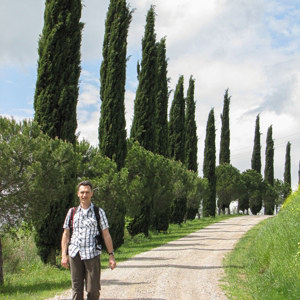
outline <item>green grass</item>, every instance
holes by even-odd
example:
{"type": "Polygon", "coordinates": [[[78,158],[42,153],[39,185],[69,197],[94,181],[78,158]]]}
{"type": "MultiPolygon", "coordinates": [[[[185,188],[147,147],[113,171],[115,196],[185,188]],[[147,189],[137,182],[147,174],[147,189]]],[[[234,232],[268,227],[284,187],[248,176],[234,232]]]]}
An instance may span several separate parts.
{"type": "Polygon", "coordinates": [[[251,230],[239,241],[234,250],[227,255],[224,262],[226,273],[224,288],[229,299],[238,299],[287,300],[300,299],[300,190],[289,197],[286,201],[278,216],[266,220],[257,225],[251,230]]]}
{"type": "MultiPolygon", "coordinates": [[[[22,231],[18,233],[19,239],[13,239],[7,236],[2,240],[3,246],[4,268],[4,285],[0,287],[0,299],[18,300],[37,299],[43,299],[51,297],[58,293],[71,288],[70,271],[59,267],[44,265],[39,258],[31,235],[27,232],[22,231]]],[[[214,218],[205,218],[188,221],[180,226],[172,223],[167,233],[150,232],[149,237],[142,235],[138,235],[133,238],[131,238],[126,231],[125,242],[116,252],[116,257],[117,263],[128,259],[138,254],[162,245],[168,242],[178,239],[207,226],[214,223],[234,216],[221,215],[214,218]]],[[[101,261],[102,269],[108,268],[108,254],[101,254],[101,261]]],[[[59,256],[56,260],[60,261],[59,256]]]]}

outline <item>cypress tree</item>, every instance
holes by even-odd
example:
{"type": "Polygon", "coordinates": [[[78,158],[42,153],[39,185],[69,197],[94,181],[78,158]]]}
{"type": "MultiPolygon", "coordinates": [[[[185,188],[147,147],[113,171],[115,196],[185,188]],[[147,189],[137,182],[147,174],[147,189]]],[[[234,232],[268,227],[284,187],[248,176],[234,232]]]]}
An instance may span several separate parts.
{"type": "Polygon", "coordinates": [[[266,153],[265,172],[264,170],[265,177],[265,181],[271,185],[272,186],[274,186],[274,142],[272,136],[272,127],[271,125],[268,129],[267,133],[266,146],[266,153]]]}
{"type": "Polygon", "coordinates": [[[76,112],[78,97],[78,82],[80,74],[80,56],[81,34],[83,24],[80,22],[82,5],[80,0],[69,1],[67,0],[46,0],[44,16],[44,27],[39,42],[38,52],[39,56],[38,64],[36,88],[34,98],[35,119],[41,127],[42,131],[53,138],[57,137],[75,144],[75,132],[77,127],[76,112]]]}
{"type": "Polygon", "coordinates": [[[251,164],[251,168],[261,174],[261,154],[260,135],[260,118],[258,114],[256,118],[255,134],[253,151],[252,156],[251,164]]]}
{"type": "MultiPolygon", "coordinates": [[[[77,125],[76,114],[76,110],[78,98],[78,84],[80,73],[80,56],[81,34],[83,25],[80,21],[82,5],[80,0],[69,1],[65,0],[46,0],[44,16],[44,26],[39,42],[38,52],[39,56],[38,64],[36,88],[34,98],[35,119],[39,124],[43,132],[47,134],[52,138],[57,138],[71,142],[74,146],[76,142],[75,132],[77,125]]],[[[72,204],[74,197],[74,192],[73,188],[76,180],[76,170],[74,167],[71,172],[63,172],[63,177],[62,181],[64,186],[68,187],[69,192],[58,201],[50,201],[47,212],[44,213],[46,220],[51,220],[51,226],[46,222],[40,226],[36,226],[36,236],[35,240],[39,249],[45,250],[39,250],[43,260],[55,263],[55,252],[59,247],[59,241],[54,238],[61,230],[61,225],[68,209],[72,204]],[[53,241],[54,245],[50,245],[53,241]]],[[[52,150],[48,148],[48,152],[52,150]]]]}
{"type": "Polygon", "coordinates": [[[231,97],[228,96],[228,89],[227,89],[224,96],[223,112],[221,115],[222,126],[221,131],[220,151],[219,160],[219,164],[227,163],[230,164],[230,136],[229,115],[229,111],[230,101],[231,97]]]}
{"type": "Polygon", "coordinates": [[[169,132],[169,154],[170,158],[174,159],[183,163],[185,162],[185,110],[184,87],[184,77],[180,76],[178,81],[174,95],[174,99],[173,99],[170,111],[169,132]]]}
{"type": "Polygon", "coordinates": [[[157,148],[155,152],[166,157],[168,156],[168,85],[167,70],[166,47],[166,41],[163,37],[158,44],[157,47],[157,86],[156,109],[156,114],[157,122],[156,120],[157,128],[157,148]]]}
{"type": "Polygon", "coordinates": [[[215,172],[216,162],[216,158],[215,135],[215,126],[214,109],[211,109],[207,122],[205,143],[204,156],[203,172],[203,176],[208,179],[208,192],[206,196],[203,201],[203,216],[206,217],[211,216],[215,216],[216,208],[216,176],[215,172]]]}
{"type": "Polygon", "coordinates": [[[291,157],[290,153],[291,149],[291,144],[292,143],[288,142],[286,148],[285,164],[284,177],[284,182],[287,183],[290,188],[291,188],[291,157]]]}
{"type": "MultiPolygon", "coordinates": [[[[284,194],[284,198],[287,198],[289,194],[290,194],[292,190],[291,185],[291,158],[290,154],[291,148],[291,144],[292,143],[288,142],[286,148],[285,164],[284,177],[284,183],[285,189],[284,194]]],[[[300,177],[300,168],[299,169],[299,179],[300,177]]],[[[300,166],[300,164],[298,165],[300,166]]]]}
{"type": "Polygon", "coordinates": [[[272,136],[272,127],[271,125],[268,129],[267,133],[266,146],[266,150],[265,154],[266,156],[265,161],[264,180],[265,178],[264,198],[264,202],[265,214],[269,215],[273,215],[274,209],[276,194],[273,187],[274,185],[274,142],[272,136]]]}
{"type": "Polygon", "coordinates": [[[129,25],[132,17],[132,13],[126,3],[126,0],[111,0],[108,11],[105,27],[105,33],[103,45],[103,60],[101,65],[100,74],[101,85],[100,94],[102,102],[101,109],[101,114],[99,126],[99,147],[102,154],[116,161],[119,170],[123,167],[126,155],[126,128],[124,99],[125,95],[126,65],[127,39],[129,25]]]}
{"type": "Polygon", "coordinates": [[[198,152],[197,144],[198,140],[197,135],[197,128],[195,118],[195,104],[194,97],[195,81],[191,75],[189,82],[189,87],[187,93],[187,104],[185,122],[185,139],[186,137],[185,146],[185,157],[186,155],[185,164],[189,171],[190,170],[197,172],[198,168],[197,157],[197,150],[198,152]]]}
{"type": "Polygon", "coordinates": [[[151,6],[148,12],[146,20],[145,33],[142,43],[142,58],[140,67],[140,71],[138,75],[139,80],[134,107],[134,116],[131,131],[131,138],[138,141],[142,147],[153,152],[156,148],[156,109],[155,105],[157,86],[156,82],[157,70],[156,63],[157,59],[156,36],[154,28],[155,24],[155,17],[154,6],[151,6]]]}

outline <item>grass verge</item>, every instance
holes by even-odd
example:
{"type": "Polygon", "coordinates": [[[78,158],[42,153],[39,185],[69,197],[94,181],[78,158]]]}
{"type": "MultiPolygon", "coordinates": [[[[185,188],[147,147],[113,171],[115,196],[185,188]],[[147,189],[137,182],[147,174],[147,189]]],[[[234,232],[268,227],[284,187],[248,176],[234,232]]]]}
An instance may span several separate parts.
{"type": "MultiPolygon", "coordinates": [[[[32,236],[27,233],[21,232],[18,239],[14,239],[7,237],[3,239],[4,273],[4,285],[0,287],[0,299],[21,300],[43,299],[52,297],[56,294],[70,288],[71,287],[70,272],[59,267],[44,265],[40,260],[36,253],[36,249],[33,242],[32,236]]],[[[171,224],[167,233],[162,233],[151,231],[148,238],[141,234],[131,238],[126,231],[125,240],[124,244],[116,251],[116,262],[124,261],[138,254],[160,246],[168,242],[178,239],[214,223],[234,216],[222,215],[214,218],[205,218],[192,220],[180,225],[171,224]]],[[[108,254],[101,254],[101,265],[102,269],[108,268],[108,254]]]]}
{"type": "Polygon", "coordinates": [[[224,260],[224,264],[226,273],[224,288],[229,299],[238,299],[287,300],[300,299],[300,190],[289,197],[286,201],[278,216],[265,220],[247,232],[245,236],[239,241],[234,250],[228,254],[224,260]]]}

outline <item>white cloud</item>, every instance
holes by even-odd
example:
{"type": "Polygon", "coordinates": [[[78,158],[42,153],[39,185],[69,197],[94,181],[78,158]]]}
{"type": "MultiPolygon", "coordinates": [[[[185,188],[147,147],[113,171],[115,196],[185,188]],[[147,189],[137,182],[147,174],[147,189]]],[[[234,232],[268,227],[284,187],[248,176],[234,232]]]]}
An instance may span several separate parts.
{"type": "Polygon", "coordinates": [[[1,29],[0,34],[1,45],[0,66],[10,64],[20,65],[20,69],[27,64],[32,64],[36,63],[38,55],[37,51],[39,35],[42,32],[43,20],[44,1],[29,0],[23,1],[18,1],[17,6],[15,1],[7,1],[0,1],[0,25],[1,29]]]}
{"type": "MultiPolygon", "coordinates": [[[[292,135],[292,174],[294,188],[298,179],[297,175],[300,153],[299,133],[300,121],[298,117],[300,113],[300,44],[300,10],[298,1],[292,0],[212,0],[208,1],[188,0],[133,0],[128,2],[135,10],[129,30],[127,56],[133,55],[128,63],[127,76],[127,88],[125,98],[127,132],[129,136],[134,109],[133,104],[136,88],[136,62],[141,56],[141,45],[147,14],[151,4],[155,4],[157,41],[166,35],[168,63],[168,75],[171,79],[169,88],[174,90],[179,76],[184,74],[186,93],[189,76],[193,75],[196,81],[195,98],[197,102],[196,113],[199,143],[198,150],[199,173],[202,171],[205,131],[208,114],[211,107],[215,107],[216,129],[216,144],[219,148],[220,130],[220,114],[222,110],[225,89],[229,88],[229,93],[232,97],[230,109],[232,163],[241,170],[250,167],[254,136],[255,119],[257,114],[261,113],[262,149],[262,157],[264,163],[265,137],[268,126],[273,125],[273,136],[275,140],[275,175],[282,180],[285,146],[292,135]]],[[[0,38],[2,42],[0,57],[0,67],[7,63],[21,68],[29,64],[36,65],[37,57],[38,37],[42,30],[43,20],[44,1],[29,0],[20,2],[16,7],[14,1],[6,1],[0,3],[0,17],[1,27],[0,38]]],[[[78,106],[78,129],[83,137],[96,146],[98,142],[98,126],[100,114],[99,85],[99,72],[96,76],[87,67],[81,72],[80,95],[78,106]]],[[[101,61],[105,19],[109,0],[83,0],[82,20],[85,24],[82,39],[82,62],[101,61]]],[[[171,93],[169,107],[173,98],[171,93]]]]}
{"type": "Polygon", "coordinates": [[[100,107],[100,103],[99,88],[96,86],[91,84],[85,83],[81,85],[81,92],[79,96],[78,107],[80,109],[87,106],[93,105],[97,107],[100,107]]]}
{"type": "Polygon", "coordinates": [[[98,145],[98,130],[100,114],[100,111],[89,112],[85,110],[81,110],[80,114],[76,115],[78,116],[78,124],[77,133],[79,133],[79,140],[86,139],[91,145],[96,146],[98,145]]]}

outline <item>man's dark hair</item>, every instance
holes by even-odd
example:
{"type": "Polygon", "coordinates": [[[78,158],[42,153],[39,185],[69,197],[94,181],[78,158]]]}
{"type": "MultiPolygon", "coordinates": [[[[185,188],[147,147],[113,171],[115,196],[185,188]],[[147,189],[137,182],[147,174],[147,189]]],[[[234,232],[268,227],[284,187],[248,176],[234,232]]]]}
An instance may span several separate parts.
{"type": "Polygon", "coordinates": [[[93,188],[93,187],[91,182],[86,180],[81,182],[80,182],[77,187],[77,192],[79,190],[80,186],[89,186],[91,189],[92,192],[93,188]]]}

